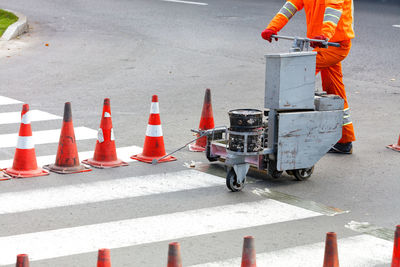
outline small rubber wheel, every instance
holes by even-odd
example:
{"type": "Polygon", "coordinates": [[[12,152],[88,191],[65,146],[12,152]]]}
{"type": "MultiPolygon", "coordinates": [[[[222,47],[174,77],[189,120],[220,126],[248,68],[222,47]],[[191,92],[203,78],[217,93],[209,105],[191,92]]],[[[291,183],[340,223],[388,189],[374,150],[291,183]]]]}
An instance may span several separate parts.
{"type": "Polygon", "coordinates": [[[274,179],[276,179],[280,178],[283,172],[284,171],[278,171],[276,170],[272,172],[271,175],[274,179]]]}
{"type": "Polygon", "coordinates": [[[302,181],[307,180],[312,174],[314,169],[314,165],[313,167],[304,169],[300,169],[294,170],[294,175],[296,179],[297,180],[302,181]]]}
{"type": "Polygon", "coordinates": [[[226,183],[227,187],[233,192],[237,192],[242,190],[245,184],[245,181],[242,182],[244,183],[237,183],[237,176],[233,168],[227,172],[226,183]]]}

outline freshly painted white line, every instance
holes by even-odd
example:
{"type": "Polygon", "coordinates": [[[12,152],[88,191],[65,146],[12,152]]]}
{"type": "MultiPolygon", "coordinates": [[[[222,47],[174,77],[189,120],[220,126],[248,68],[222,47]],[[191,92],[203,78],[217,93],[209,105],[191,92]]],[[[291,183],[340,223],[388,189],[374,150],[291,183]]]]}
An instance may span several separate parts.
{"type": "MultiPolygon", "coordinates": [[[[59,141],[61,129],[54,130],[50,130],[40,131],[33,132],[34,145],[40,144],[58,143],[59,141]]],[[[76,127],[74,129],[76,140],[97,139],[97,131],[86,127],[76,127]]],[[[17,143],[18,136],[17,132],[13,134],[6,134],[0,135],[0,148],[15,147],[17,143]]]]}
{"type": "Polygon", "coordinates": [[[18,104],[23,103],[23,102],[10,98],[2,96],[0,96],[0,105],[18,104]]]}
{"type": "MultiPolygon", "coordinates": [[[[126,162],[130,162],[137,161],[132,159],[131,160],[130,156],[143,152],[141,147],[133,146],[129,146],[127,147],[121,147],[116,149],[118,158],[126,162]]],[[[54,163],[57,155],[53,154],[55,155],[38,156],[36,157],[38,166],[42,166],[48,164],[54,163]]],[[[94,151],[84,151],[78,153],[79,159],[82,160],[86,159],[91,158],[94,156],[94,151]]],[[[13,159],[10,159],[6,160],[0,160],[0,169],[2,168],[6,168],[12,166],[13,162],[13,159]]]]}
{"type": "Polygon", "coordinates": [[[170,173],[163,173],[155,175],[139,176],[101,181],[90,183],[70,185],[61,187],[54,187],[18,192],[13,192],[0,194],[0,214],[6,214],[66,206],[77,205],[119,199],[129,198],[187,190],[224,185],[224,180],[212,175],[192,170],[185,170],[185,171],[170,173]]]}
{"type": "MultiPolygon", "coordinates": [[[[372,266],[376,266],[380,264],[389,264],[391,260],[391,255],[393,248],[393,243],[385,240],[368,235],[361,235],[352,237],[340,239],[338,241],[338,245],[339,261],[341,266],[357,267],[372,266]]],[[[320,267],[323,263],[325,242],[318,243],[290,248],[271,252],[257,254],[256,259],[258,266],[280,267],[281,266],[301,267],[305,266],[310,267],[320,267]]],[[[233,259],[210,263],[195,265],[190,267],[223,267],[240,266],[241,260],[240,258],[233,259]]]]}
{"type": "Polygon", "coordinates": [[[391,25],[396,28],[400,28],[400,25],[391,25]]]}
{"type": "MultiPolygon", "coordinates": [[[[174,240],[182,238],[251,227],[319,216],[322,214],[268,199],[255,202],[243,203],[187,211],[147,217],[90,225],[11,236],[0,237],[1,256],[0,263],[5,265],[15,263],[15,256],[19,253],[27,253],[32,261],[52,258],[97,251],[98,248],[105,247],[112,249],[169,240],[174,240]]],[[[148,179],[150,188],[157,184],[148,179]]],[[[53,195],[54,201],[58,199],[59,195],[53,195]]],[[[75,191],[71,200],[76,197],[75,191]]]]}
{"type": "MultiPolygon", "coordinates": [[[[61,119],[63,118],[49,113],[38,110],[31,110],[30,112],[29,110],[30,121],[41,121],[54,120],[61,119]]],[[[20,123],[21,121],[21,112],[7,112],[5,113],[0,113],[0,124],[5,124],[20,123]]]]}
{"type": "Polygon", "coordinates": [[[167,2],[181,3],[186,4],[201,5],[205,6],[209,4],[205,3],[197,2],[188,1],[174,0],[173,0],[161,0],[167,2]]]}

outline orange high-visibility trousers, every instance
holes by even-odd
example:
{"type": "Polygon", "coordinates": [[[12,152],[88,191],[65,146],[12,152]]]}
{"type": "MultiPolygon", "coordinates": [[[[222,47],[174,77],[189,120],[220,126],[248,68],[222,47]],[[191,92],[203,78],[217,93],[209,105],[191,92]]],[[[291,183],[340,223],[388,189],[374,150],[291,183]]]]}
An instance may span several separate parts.
{"type": "Polygon", "coordinates": [[[316,64],[316,73],[320,72],[321,74],[322,86],[323,90],[330,94],[334,94],[339,96],[344,99],[344,114],[342,136],[338,143],[346,143],[351,142],[356,140],[354,132],[353,124],[350,118],[350,111],[343,82],[343,77],[342,73],[341,62],[348,54],[350,50],[352,41],[349,40],[341,42],[341,47],[317,48],[313,51],[317,51],[316,64]]]}

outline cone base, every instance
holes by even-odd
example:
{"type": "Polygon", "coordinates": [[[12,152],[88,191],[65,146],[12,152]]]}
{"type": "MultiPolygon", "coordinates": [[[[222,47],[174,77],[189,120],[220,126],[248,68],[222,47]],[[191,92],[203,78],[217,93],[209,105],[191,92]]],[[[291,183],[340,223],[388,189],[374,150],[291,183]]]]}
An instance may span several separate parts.
{"type": "MultiPolygon", "coordinates": [[[[131,160],[132,159],[147,163],[152,163],[153,159],[155,159],[157,160],[162,157],[151,157],[145,156],[141,153],[136,155],[131,156],[131,160]]],[[[158,163],[165,162],[174,161],[178,160],[176,158],[172,156],[168,156],[158,161],[158,163]]]]}
{"type": "Polygon", "coordinates": [[[43,169],[38,167],[37,169],[33,170],[27,170],[23,171],[14,169],[12,168],[8,168],[4,169],[4,173],[14,178],[24,178],[37,177],[49,175],[49,172],[43,169]]]}
{"type": "Polygon", "coordinates": [[[193,152],[203,152],[207,149],[204,147],[200,146],[196,144],[190,144],[189,146],[189,150],[193,152]]]}
{"type": "Polygon", "coordinates": [[[92,158],[84,160],[83,159],[82,163],[89,165],[93,167],[102,169],[107,168],[111,168],[123,166],[128,166],[129,164],[119,159],[118,159],[114,161],[97,161],[92,158]]]}
{"type": "Polygon", "coordinates": [[[386,147],[395,151],[396,151],[400,152],[400,145],[394,144],[392,145],[390,145],[386,146],[386,147]]]}
{"type": "Polygon", "coordinates": [[[56,173],[63,174],[69,174],[76,173],[87,172],[91,171],[91,169],[86,167],[83,165],[76,166],[72,167],[67,167],[59,166],[54,164],[51,164],[43,166],[43,168],[56,173]]]}

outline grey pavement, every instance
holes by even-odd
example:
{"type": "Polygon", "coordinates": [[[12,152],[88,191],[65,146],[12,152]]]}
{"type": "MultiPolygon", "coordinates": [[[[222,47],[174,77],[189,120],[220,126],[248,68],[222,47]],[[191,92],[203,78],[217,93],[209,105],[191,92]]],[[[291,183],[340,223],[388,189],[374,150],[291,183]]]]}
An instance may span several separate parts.
{"type": "MultiPolygon", "coordinates": [[[[227,111],[237,108],[264,108],[264,53],[287,51],[292,43],[281,41],[270,44],[261,39],[260,33],[283,3],[279,0],[220,0],[205,0],[208,6],[201,6],[152,0],[96,0],[78,1],[22,0],[6,1],[0,0],[0,6],[26,14],[30,23],[30,32],[19,39],[0,45],[0,95],[29,103],[32,108],[62,116],[64,102],[72,101],[74,125],[98,129],[103,98],[110,97],[117,146],[143,145],[152,94],[158,94],[166,149],[172,151],[193,138],[190,129],[198,127],[205,88],[211,88],[213,109],[216,126],[229,124],[227,111]]],[[[0,237],[183,211],[260,200],[260,196],[253,194],[254,189],[269,189],[350,212],[333,216],[323,216],[184,238],[180,239],[185,266],[232,258],[240,256],[243,235],[255,235],[257,252],[269,252],[323,241],[325,232],[336,231],[341,238],[360,234],[344,227],[350,221],[365,222],[392,230],[400,221],[399,195],[400,189],[400,154],[384,147],[397,141],[400,131],[400,51],[400,29],[392,26],[400,24],[400,5],[394,1],[355,1],[355,28],[356,34],[350,54],[343,63],[344,80],[357,136],[353,156],[327,155],[319,161],[311,178],[304,182],[297,182],[285,175],[277,180],[269,178],[247,185],[243,192],[236,194],[230,193],[222,186],[81,205],[0,215],[0,237]]],[[[194,153],[184,150],[176,154],[178,161],[154,166],[135,162],[128,167],[67,176],[53,174],[46,177],[0,182],[0,193],[4,193],[110,180],[120,178],[186,170],[184,164],[193,161],[206,166],[207,161],[203,153],[194,153]]],[[[168,240],[145,244],[112,249],[113,266],[165,266],[168,240]]],[[[95,252],[33,262],[32,266],[80,266],[95,264],[95,252]]],[[[281,33],[300,36],[305,34],[305,12],[299,12],[281,33]]],[[[61,121],[33,122],[34,131],[60,128],[61,121]]],[[[57,144],[36,145],[37,156],[56,154],[57,144]]],[[[0,134],[14,133],[18,131],[18,124],[0,125],[0,134]]],[[[79,151],[93,150],[94,140],[78,141],[79,151]]],[[[0,148],[0,161],[12,158],[13,148],[0,148]]],[[[21,106],[0,106],[0,112],[18,111],[21,106]]],[[[218,177],[224,175],[223,169],[213,166],[209,171],[218,177]]]]}

